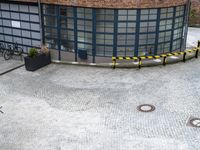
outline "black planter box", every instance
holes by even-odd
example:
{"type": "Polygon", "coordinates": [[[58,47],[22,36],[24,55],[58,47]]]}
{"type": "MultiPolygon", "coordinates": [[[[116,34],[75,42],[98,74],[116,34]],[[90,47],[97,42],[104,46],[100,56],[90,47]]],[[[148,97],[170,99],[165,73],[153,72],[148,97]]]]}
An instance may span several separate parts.
{"type": "Polygon", "coordinates": [[[33,58],[27,57],[29,56],[25,57],[24,56],[25,66],[26,70],[30,71],[34,71],[51,63],[51,58],[50,53],[46,54],[42,53],[44,54],[39,54],[39,55],[33,58]]]}

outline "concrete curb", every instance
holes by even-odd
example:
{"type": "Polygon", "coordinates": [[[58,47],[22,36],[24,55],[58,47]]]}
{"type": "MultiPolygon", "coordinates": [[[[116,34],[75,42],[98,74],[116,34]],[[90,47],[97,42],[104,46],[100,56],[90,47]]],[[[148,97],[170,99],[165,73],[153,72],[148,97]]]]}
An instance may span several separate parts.
{"type": "Polygon", "coordinates": [[[1,76],[10,72],[19,68],[23,67],[25,64],[20,64],[22,65],[19,65],[13,68],[7,70],[1,73],[0,72],[0,76],[1,76]]]}

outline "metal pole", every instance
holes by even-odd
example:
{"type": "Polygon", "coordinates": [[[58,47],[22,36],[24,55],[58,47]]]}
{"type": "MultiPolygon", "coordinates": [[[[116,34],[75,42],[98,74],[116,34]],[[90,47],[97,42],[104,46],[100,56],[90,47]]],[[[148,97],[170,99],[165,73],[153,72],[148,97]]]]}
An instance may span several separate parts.
{"type": "MultiPolygon", "coordinates": [[[[185,31],[184,36],[185,40],[184,38],[184,43],[185,45],[186,43],[186,42],[188,34],[189,18],[190,20],[189,16],[190,12],[191,2],[190,0],[187,0],[187,2],[186,6],[187,4],[186,9],[186,14],[185,18],[186,16],[185,21],[185,31]]],[[[184,49],[186,49],[186,45],[184,47],[184,49]]]]}
{"type": "Polygon", "coordinates": [[[113,59],[113,69],[117,68],[116,67],[116,59],[117,58],[113,59]]]}
{"type": "Polygon", "coordinates": [[[40,30],[40,44],[42,47],[43,43],[43,36],[42,23],[42,17],[41,13],[42,15],[41,10],[41,0],[38,0],[38,8],[39,16],[40,30]]]}
{"type": "Polygon", "coordinates": [[[183,60],[184,64],[186,60],[186,54],[188,53],[184,52],[183,56],[183,60]]]}
{"type": "Polygon", "coordinates": [[[198,58],[199,50],[200,49],[197,49],[195,54],[195,58],[198,58]]]}
{"type": "Polygon", "coordinates": [[[141,69],[142,61],[141,57],[139,57],[138,60],[138,68],[141,69]]]}
{"type": "Polygon", "coordinates": [[[165,59],[167,59],[166,55],[164,58],[163,56],[163,64],[165,67],[167,60],[165,59]]]}

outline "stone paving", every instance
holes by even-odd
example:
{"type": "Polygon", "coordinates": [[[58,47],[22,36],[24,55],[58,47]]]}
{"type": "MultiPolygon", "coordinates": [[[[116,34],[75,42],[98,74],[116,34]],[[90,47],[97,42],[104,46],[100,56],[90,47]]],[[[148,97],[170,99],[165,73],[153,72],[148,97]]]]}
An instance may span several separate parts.
{"type": "Polygon", "coordinates": [[[185,63],[180,63],[171,65],[138,69],[118,69],[114,70],[107,68],[79,67],[78,66],[58,65],[53,64],[34,72],[28,72],[21,68],[0,77],[0,101],[1,111],[5,112],[0,114],[0,150],[200,150],[200,128],[195,128],[187,125],[188,119],[192,116],[200,119],[200,59],[192,59],[185,63]],[[145,103],[154,105],[156,110],[150,113],[138,112],[137,106],[145,103]]]}
{"type": "Polygon", "coordinates": [[[196,47],[197,45],[197,41],[200,40],[200,35],[199,37],[200,32],[200,28],[195,28],[191,27],[188,29],[187,44],[187,48],[190,49],[192,47],[196,47]]]}
{"type": "Polygon", "coordinates": [[[19,58],[15,57],[12,59],[8,60],[4,60],[3,55],[2,57],[0,52],[0,75],[1,75],[6,72],[13,69],[18,67],[24,64],[22,60],[19,58]]]}

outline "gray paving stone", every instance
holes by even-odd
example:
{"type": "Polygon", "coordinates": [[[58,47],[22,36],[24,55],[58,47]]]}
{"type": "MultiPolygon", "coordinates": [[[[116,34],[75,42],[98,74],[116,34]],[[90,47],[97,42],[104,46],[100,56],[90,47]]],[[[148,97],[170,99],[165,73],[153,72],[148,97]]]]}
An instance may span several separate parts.
{"type": "Polygon", "coordinates": [[[21,58],[14,57],[14,59],[6,60],[4,60],[4,59],[1,55],[0,53],[0,75],[1,75],[6,72],[13,69],[14,68],[16,68],[24,64],[23,60],[19,59],[21,58]]]}
{"type": "Polygon", "coordinates": [[[200,59],[194,59],[183,63],[159,67],[143,68],[141,70],[131,69],[118,69],[114,70],[106,68],[83,67],[53,64],[34,72],[28,72],[23,68],[18,69],[5,75],[0,77],[0,104],[3,108],[4,114],[0,114],[0,149],[5,150],[99,150],[182,150],[199,150],[200,130],[186,125],[190,116],[200,118],[200,92],[200,82],[199,78],[200,70],[200,59]],[[155,105],[156,109],[153,113],[144,113],[137,111],[137,106],[145,103],[155,105]]]}

